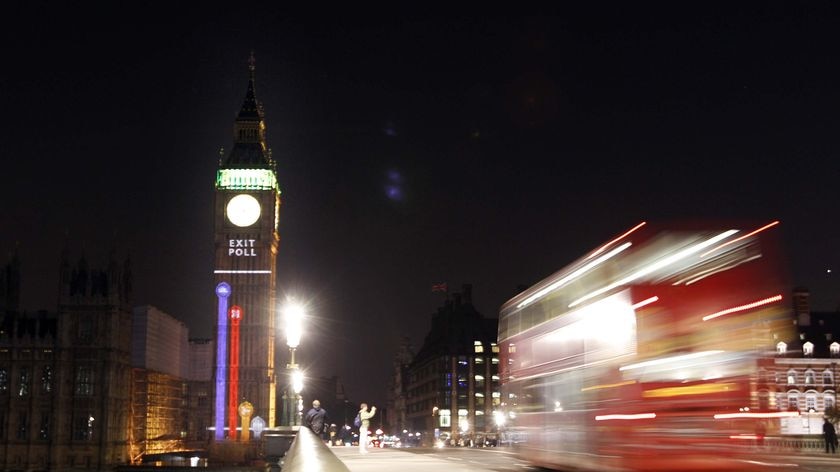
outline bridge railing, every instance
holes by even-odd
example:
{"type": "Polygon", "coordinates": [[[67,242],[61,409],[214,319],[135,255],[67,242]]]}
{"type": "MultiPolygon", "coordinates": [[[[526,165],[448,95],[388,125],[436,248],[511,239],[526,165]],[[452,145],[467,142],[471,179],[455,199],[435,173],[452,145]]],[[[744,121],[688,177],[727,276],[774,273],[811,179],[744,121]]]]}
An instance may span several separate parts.
{"type": "Polygon", "coordinates": [[[327,472],[350,472],[344,463],[340,461],[324,442],[308,428],[301,427],[283,460],[281,470],[285,472],[310,472],[314,471],[327,472]]]}

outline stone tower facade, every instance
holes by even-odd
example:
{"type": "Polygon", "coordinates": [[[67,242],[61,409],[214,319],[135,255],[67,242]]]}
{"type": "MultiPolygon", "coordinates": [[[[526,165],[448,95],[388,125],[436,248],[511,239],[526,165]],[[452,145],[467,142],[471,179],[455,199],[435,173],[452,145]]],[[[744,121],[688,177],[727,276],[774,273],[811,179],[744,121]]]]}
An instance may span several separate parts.
{"type": "Polygon", "coordinates": [[[252,56],[249,66],[249,78],[245,98],[233,125],[234,143],[228,154],[220,159],[215,186],[215,284],[208,291],[224,286],[224,295],[216,291],[219,309],[215,316],[217,348],[214,373],[216,438],[221,439],[219,424],[226,424],[228,397],[232,390],[238,396],[236,404],[246,400],[254,406],[253,418],[260,417],[270,426],[275,426],[275,330],[277,312],[275,296],[276,278],[276,260],[279,244],[279,224],[280,192],[276,175],[276,166],[266,142],[266,131],[263,109],[255,95],[255,68],[252,56]],[[238,369],[231,369],[229,315],[233,306],[239,306],[238,369]]]}

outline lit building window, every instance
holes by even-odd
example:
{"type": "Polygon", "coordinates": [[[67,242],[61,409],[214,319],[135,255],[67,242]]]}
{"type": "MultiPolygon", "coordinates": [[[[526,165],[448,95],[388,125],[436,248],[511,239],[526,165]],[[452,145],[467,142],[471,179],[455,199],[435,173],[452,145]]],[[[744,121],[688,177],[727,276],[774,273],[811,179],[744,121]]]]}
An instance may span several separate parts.
{"type": "Polygon", "coordinates": [[[483,389],[485,384],[485,380],[484,376],[480,375],[475,375],[474,378],[474,385],[476,389],[483,389]]]}
{"type": "Polygon", "coordinates": [[[814,371],[809,369],[805,373],[805,383],[808,385],[813,385],[816,383],[815,379],[815,375],[814,371]]]}
{"type": "Polygon", "coordinates": [[[834,395],[830,393],[826,393],[824,396],[824,408],[827,409],[834,409],[835,407],[835,399],[834,395]]]}
{"type": "Polygon", "coordinates": [[[799,396],[798,392],[790,392],[788,395],[788,407],[790,411],[798,410],[799,408],[798,400],[799,396]]]}
{"type": "Polygon", "coordinates": [[[477,353],[483,353],[484,351],[484,349],[481,341],[474,341],[474,352],[477,353]]]}
{"type": "Polygon", "coordinates": [[[779,392],[775,394],[775,398],[776,408],[779,410],[784,410],[786,407],[785,402],[785,398],[784,394],[779,392]]]}
{"type": "Polygon", "coordinates": [[[30,388],[30,379],[29,370],[25,368],[21,368],[19,375],[19,385],[18,396],[25,396],[29,394],[30,388]]]}
{"type": "MultiPolygon", "coordinates": [[[[491,343],[491,349],[493,353],[499,353],[499,346],[495,343],[491,343]]],[[[515,350],[511,352],[515,352],[515,350]]]]}
{"type": "Polygon", "coordinates": [[[494,356],[491,360],[492,365],[493,364],[497,364],[499,363],[499,359],[495,357],[494,356]]]}
{"type": "Polygon", "coordinates": [[[447,428],[451,426],[451,411],[447,409],[438,410],[440,427],[447,428]]]}
{"type": "Polygon", "coordinates": [[[840,353],[840,343],[836,342],[833,342],[830,346],[830,353],[832,357],[837,357],[840,353]]]}
{"type": "Polygon", "coordinates": [[[810,412],[815,412],[816,410],[816,394],[815,394],[810,393],[806,395],[806,410],[810,412]]]}
{"type": "Polygon", "coordinates": [[[776,347],[777,351],[777,355],[778,354],[782,355],[786,353],[786,349],[787,347],[786,343],[782,342],[779,342],[776,347]]]}
{"type": "Polygon", "coordinates": [[[92,368],[87,366],[79,366],[76,370],[74,393],[81,396],[92,396],[94,393],[94,373],[92,368]]]}
{"type": "Polygon", "coordinates": [[[803,344],[803,354],[806,356],[812,356],[814,351],[814,344],[810,342],[807,342],[803,344]]]}
{"type": "Polygon", "coordinates": [[[45,393],[50,393],[52,390],[53,377],[52,366],[45,366],[43,369],[41,378],[42,390],[45,393]]]}
{"type": "Polygon", "coordinates": [[[800,339],[801,340],[805,340],[805,335],[804,333],[800,333],[799,337],[800,339]]]}
{"type": "Polygon", "coordinates": [[[792,385],[796,384],[796,374],[794,370],[790,370],[787,374],[787,381],[788,385],[792,385]]]}
{"type": "Polygon", "coordinates": [[[485,361],[483,357],[475,357],[474,362],[476,365],[480,365],[485,363],[485,361]]]}

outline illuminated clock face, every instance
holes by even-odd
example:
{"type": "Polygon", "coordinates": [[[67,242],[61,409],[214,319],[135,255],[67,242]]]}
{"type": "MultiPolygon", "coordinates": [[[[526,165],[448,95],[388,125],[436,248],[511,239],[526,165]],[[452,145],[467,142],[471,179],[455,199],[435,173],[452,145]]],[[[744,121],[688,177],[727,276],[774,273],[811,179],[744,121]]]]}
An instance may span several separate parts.
{"type": "Polygon", "coordinates": [[[242,227],[252,226],[260,217],[261,210],[259,202],[253,196],[246,194],[240,194],[231,198],[226,207],[227,216],[230,222],[237,226],[242,227]]]}

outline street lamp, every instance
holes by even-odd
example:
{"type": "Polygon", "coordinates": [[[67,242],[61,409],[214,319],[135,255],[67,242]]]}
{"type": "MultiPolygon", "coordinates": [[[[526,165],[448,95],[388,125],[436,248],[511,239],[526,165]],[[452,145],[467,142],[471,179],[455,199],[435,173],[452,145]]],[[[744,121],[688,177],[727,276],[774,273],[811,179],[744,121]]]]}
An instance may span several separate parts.
{"type": "Polygon", "coordinates": [[[302,402],[300,395],[303,385],[303,375],[295,361],[295,352],[300,343],[303,330],[303,320],[305,313],[302,305],[290,301],[282,310],[283,322],[285,327],[286,343],[290,352],[290,360],[286,367],[289,377],[287,386],[282,397],[282,425],[287,426],[300,425],[302,402]]]}

